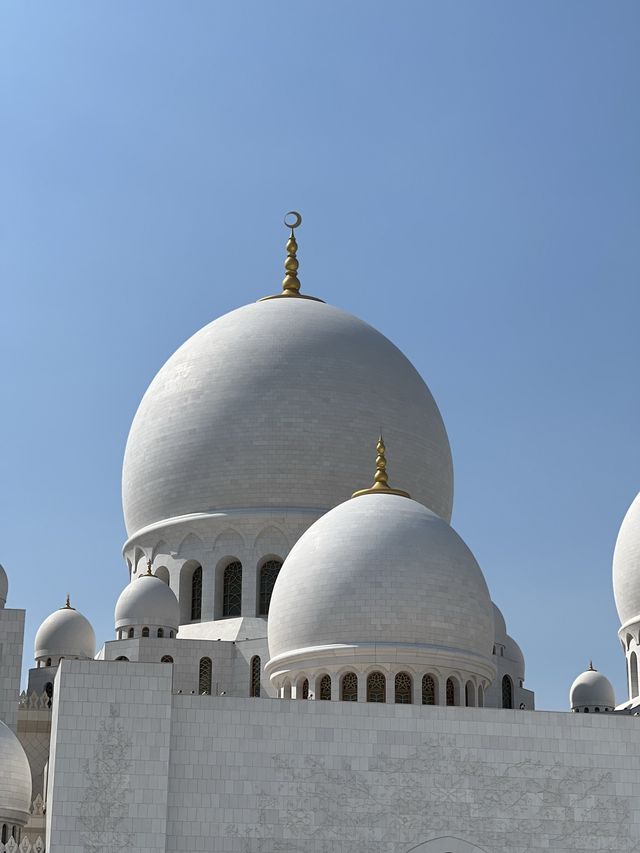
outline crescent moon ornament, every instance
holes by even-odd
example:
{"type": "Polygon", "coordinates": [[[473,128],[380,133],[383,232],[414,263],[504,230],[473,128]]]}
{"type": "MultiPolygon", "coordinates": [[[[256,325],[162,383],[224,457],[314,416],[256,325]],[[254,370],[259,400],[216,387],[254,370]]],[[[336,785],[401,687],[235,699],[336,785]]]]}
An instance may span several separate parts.
{"type": "Polygon", "coordinates": [[[300,213],[296,211],[290,211],[285,214],[284,220],[284,224],[289,228],[294,229],[300,226],[302,221],[302,217],[300,213]],[[289,221],[291,217],[295,217],[293,222],[289,221]]]}

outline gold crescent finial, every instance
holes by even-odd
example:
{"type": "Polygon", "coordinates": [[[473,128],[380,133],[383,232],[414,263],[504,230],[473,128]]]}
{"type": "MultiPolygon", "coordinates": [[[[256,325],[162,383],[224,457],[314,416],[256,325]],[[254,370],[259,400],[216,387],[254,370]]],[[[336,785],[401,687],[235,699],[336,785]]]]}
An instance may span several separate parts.
{"type": "Polygon", "coordinates": [[[298,275],[299,263],[297,257],[298,246],[294,232],[302,223],[301,213],[291,210],[284,215],[284,225],[291,230],[286,246],[287,254],[284,264],[286,274],[282,282],[282,292],[275,295],[263,297],[260,301],[264,301],[281,298],[289,298],[293,297],[320,302],[324,301],[314,297],[305,295],[300,293],[300,282],[298,275]]]}
{"type": "Polygon", "coordinates": [[[590,659],[589,666],[589,671],[596,671],[593,665],[592,659],[591,661],[590,659]]]}
{"type": "Polygon", "coordinates": [[[150,559],[148,559],[147,564],[147,575],[150,576],[152,575],[152,560],[150,559]]]}
{"type": "Polygon", "coordinates": [[[376,459],[376,471],[374,477],[374,483],[370,488],[357,491],[353,493],[352,497],[356,497],[369,494],[392,494],[404,497],[411,498],[407,492],[401,490],[393,489],[389,486],[388,475],[386,469],[386,448],[382,434],[380,434],[376,447],[377,454],[376,459]]]}
{"type": "Polygon", "coordinates": [[[70,609],[71,609],[70,599],[70,595],[71,594],[67,593],[66,598],[65,608],[70,609]]]}

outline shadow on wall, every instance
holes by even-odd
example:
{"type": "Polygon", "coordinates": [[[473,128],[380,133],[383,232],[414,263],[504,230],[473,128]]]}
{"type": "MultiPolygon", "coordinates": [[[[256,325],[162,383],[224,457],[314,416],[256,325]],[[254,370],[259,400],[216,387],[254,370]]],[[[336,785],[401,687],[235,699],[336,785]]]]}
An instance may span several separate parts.
{"type": "Polygon", "coordinates": [[[448,836],[434,839],[419,844],[408,849],[407,853],[438,853],[488,853],[486,850],[468,842],[448,836]]]}

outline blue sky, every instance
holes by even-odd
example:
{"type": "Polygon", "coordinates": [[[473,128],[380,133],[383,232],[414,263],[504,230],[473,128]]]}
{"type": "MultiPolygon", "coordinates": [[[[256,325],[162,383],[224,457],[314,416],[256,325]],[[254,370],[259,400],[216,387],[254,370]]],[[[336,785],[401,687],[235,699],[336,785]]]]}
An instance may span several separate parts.
{"type": "Polygon", "coordinates": [[[611,587],[611,556],[620,520],[640,487],[638,286],[640,206],[640,6],[633,2],[342,3],[78,2],[4,5],[0,15],[0,282],[0,375],[2,384],[0,558],[10,575],[10,606],[27,607],[25,666],[38,623],[70,593],[103,640],[113,637],[113,603],[128,577],[119,552],[125,537],[120,504],[121,460],[131,419],[150,379],[176,347],[208,320],[277,289],[283,273],[283,213],[293,207],[305,215],[299,238],[302,288],[371,322],[403,349],[428,382],[441,409],[453,448],[456,482],[454,525],[472,548],[527,660],[527,681],[542,708],[566,708],[568,685],[592,658],[624,697],[624,666],[611,587]]]}

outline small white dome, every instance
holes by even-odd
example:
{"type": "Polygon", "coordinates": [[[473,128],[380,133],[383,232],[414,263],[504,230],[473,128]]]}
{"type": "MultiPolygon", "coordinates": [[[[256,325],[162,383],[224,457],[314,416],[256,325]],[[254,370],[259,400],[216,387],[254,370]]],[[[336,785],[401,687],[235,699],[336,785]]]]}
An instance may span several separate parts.
{"type": "Polygon", "coordinates": [[[24,826],[29,817],[31,807],[32,783],[30,766],[24,750],[17,737],[4,722],[0,721],[0,822],[11,819],[24,826]]]}
{"type": "Polygon", "coordinates": [[[165,582],[154,575],[144,574],[130,583],[119,596],[115,609],[115,630],[131,626],[150,626],[167,628],[177,630],[179,623],[179,606],[176,596],[165,582]]]}
{"type": "Polygon", "coordinates": [[[570,705],[572,709],[587,707],[591,708],[598,707],[604,711],[605,708],[614,709],[616,704],[614,689],[610,681],[601,673],[593,669],[589,669],[577,676],[570,689],[570,705]]]}
{"type": "Polygon", "coordinates": [[[619,531],[615,548],[613,560],[613,583],[615,600],[621,624],[625,624],[636,619],[640,620],[640,492],[634,500],[626,514],[619,531]]]}
{"type": "Polygon", "coordinates": [[[62,657],[94,659],[96,640],[94,631],[89,621],[77,610],[69,606],[65,606],[48,616],[41,625],[36,634],[34,646],[34,655],[36,660],[44,660],[49,658],[53,661],[62,657]]]}
{"type": "Polygon", "coordinates": [[[268,632],[271,672],[275,671],[276,662],[302,650],[340,645],[352,648],[366,646],[407,646],[407,664],[418,647],[427,654],[446,654],[450,660],[464,658],[468,666],[480,667],[477,671],[492,678],[495,671],[491,660],[495,623],[485,579],[471,551],[447,522],[416,501],[391,494],[362,495],[339,505],[315,522],[300,538],[285,561],[275,585],[269,611],[268,632]]]}
{"type": "Polygon", "coordinates": [[[8,595],[8,578],[6,573],[2,565],[0,563],[0,608],[5,606],[8,595]]]}
{"type": "Polygon", "coordinates": [[[367,323],[330,305],[306,299],[286,298],[248,304],[213,321],[184,343],[160,370],[144,395],[130,429],[123,463],[123,507],[129,537],[152,523],[189,514],[250,507],[330,509],[351,496],[353,484],[367,481],[370,469],[370,444],[381,429],[393,445],[393,475],[418,500],[449,521],[453,497],[453,474],[450,447],[440,412],[425,382],[400,350],[367,323]]]}

